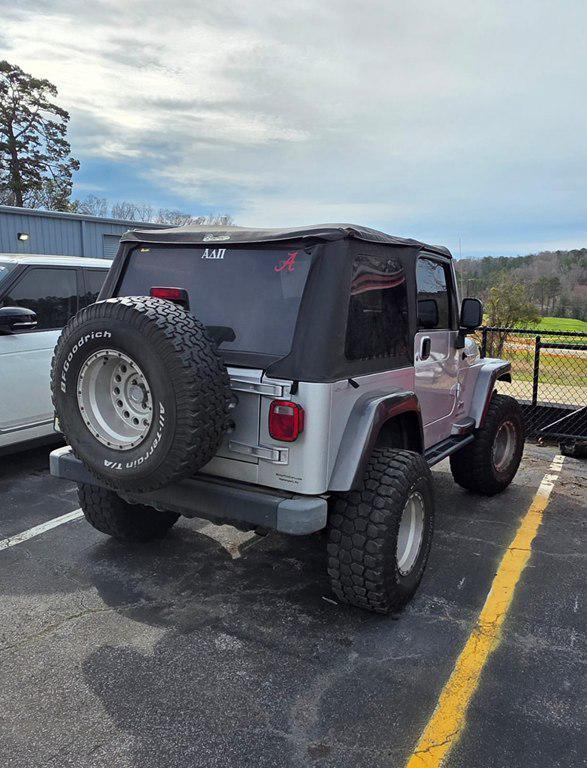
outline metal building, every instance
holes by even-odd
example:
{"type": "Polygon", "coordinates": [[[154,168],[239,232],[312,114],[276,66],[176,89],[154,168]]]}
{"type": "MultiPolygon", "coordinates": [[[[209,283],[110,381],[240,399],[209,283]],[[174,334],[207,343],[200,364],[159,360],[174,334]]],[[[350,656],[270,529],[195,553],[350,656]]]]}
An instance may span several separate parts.
{"type": "Polygon", "coordinates": [[[6,206],[0,206],[0,253],[26,253],[75,256],[99,258],[113,258],[116,253],[120,237],[126,231],[133,228],[160,228],[164,225],[95,217],[90,215],[65,213],[6,206]]]}

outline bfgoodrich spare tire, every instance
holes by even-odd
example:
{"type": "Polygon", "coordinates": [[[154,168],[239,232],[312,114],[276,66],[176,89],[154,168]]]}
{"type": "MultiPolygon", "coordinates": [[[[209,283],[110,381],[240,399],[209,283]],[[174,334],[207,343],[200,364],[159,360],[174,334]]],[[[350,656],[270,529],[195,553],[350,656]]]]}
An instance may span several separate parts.
{"type": "Polygon", "coordinates": [[[78,312],[65,327],[58,341],[52,364],[52,385],[53,401],[61,429],[76,455],[98,479],[115,490],[148,491],[194,473],[208,462],[217,451],[227,426],[230,391],[227,371],[203,325],[180,307],[167,301],[145,297],[124,297],[96,303],[78,312]]]}

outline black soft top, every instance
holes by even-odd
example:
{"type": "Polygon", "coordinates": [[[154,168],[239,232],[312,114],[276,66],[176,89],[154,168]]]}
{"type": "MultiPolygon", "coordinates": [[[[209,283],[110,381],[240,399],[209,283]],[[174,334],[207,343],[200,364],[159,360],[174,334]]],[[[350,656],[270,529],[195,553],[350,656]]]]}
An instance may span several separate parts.
{"type": "Polygon", "coordinates": [[[270,228],[262,229],[232,226],[228,227],[212,227],[204,225],[189,225],[157,230],[130,230],[121,237],[122,242],[135,243],[179,244],[183,245],[222,242],[239,244],[305,240],[331,242],[346,239],[360,240],[373,243],[400,246],[437,253],[449,258],[451,257],[449,250],[442,246],[427,244],[417,240],[397,237],[368,227],[339,223],[286,228],[270,228]]]}
{"type": "MultiPolygon", "coordinates": [[[[220,347],[220,352],[227,365],[264,369],[268,376],[292,381],[329,382],[413,365],[414,338],[417,331],[417,300],[416,267],[419,255],[427,252],[442,259],[450,260],[450,252],[444,247],[426,244],[417,240],[395,237],[370,228],[348,224],[323,224],[314,226],[268,229],[190,225],[158,230],[132,230],[123,235],[120,248],[99,296],[102,300],[119,295],[120,286],[133,251],[142,245],[166,248],[227,249],[251,246],[251,250],[272,250],[277,246],[312,249],[312,261],[297,314],[290,351],[281,357],[262,351],[241,351],[220,347]],[[388,280],[393,276],[398,293],[397,311],[389,315],[389,327],[373,331],[394,340],[383,357],[365,350],[365,357],[347,357],[347,329],[352,326],[357,334],[367,339],[372,337],[369,311],[351,305],[352,288],[357,269],[369,274],[381,274],[388,280]]],[[[267,322],[279,322],[267,308],[267,322]]],[[[161,279],[165,277],[165,259],[160,263],[161,279]]],[[[257,309],[262,308],[263,296],[259,296],[257,309]]],[[[454,305],[452,317],[457,318],[457,309],[454,305]]]]}

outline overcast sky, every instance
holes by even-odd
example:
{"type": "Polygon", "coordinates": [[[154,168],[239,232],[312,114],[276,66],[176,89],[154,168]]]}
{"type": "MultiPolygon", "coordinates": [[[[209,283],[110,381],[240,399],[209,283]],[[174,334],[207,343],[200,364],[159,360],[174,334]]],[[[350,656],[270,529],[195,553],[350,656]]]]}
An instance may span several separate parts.
{"type": "Polygon", "coordinates": [[[463,255],[516,255],[543,249],[587,246],[587,0],[215,0],[0,0],[0,56],[58,85],[60,103],[71,112],[70,138],[74,155],[82,161],[73,193],[81,197],[92,193],[115,200],[124,198],[193,212],[230,212],[239,224],[269,226],[340,221],[368,224],[396,234],[443,243],[457,253],[461,237],[463,255]]]}

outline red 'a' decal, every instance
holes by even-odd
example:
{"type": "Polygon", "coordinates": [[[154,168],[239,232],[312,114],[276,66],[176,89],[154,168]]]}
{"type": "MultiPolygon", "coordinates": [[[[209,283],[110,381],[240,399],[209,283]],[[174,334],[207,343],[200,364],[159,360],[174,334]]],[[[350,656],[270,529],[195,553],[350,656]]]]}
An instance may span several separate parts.
{"type": "Polygon", "coordinates": [[[274,272],[280,272],[286,270],[290,272],[294,271],[295,266],[295,262],[298,255],[298,251],[288,252],[288,258],[280,262],[280,264],[274,267],[274,272]]]}

